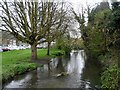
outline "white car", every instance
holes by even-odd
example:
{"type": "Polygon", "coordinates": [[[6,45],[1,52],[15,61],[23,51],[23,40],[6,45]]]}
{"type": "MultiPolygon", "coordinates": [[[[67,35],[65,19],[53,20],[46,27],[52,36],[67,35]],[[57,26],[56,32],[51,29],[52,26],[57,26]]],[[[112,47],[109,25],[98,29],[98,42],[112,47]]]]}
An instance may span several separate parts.
{"type": "Polygon", "coordinates": [[[23,46],[18,46],[19,49],[27,49],[23,46]]]}
{"type": "Polygon", "coordinates": [[[3,53],[5,51],[10,51],[11,49],[7,46],[2,46],[3,53]]]}
{"type": "Polygon", "coordinates": [[[17,46],[9,46],[10,50],[19,50],[19,47],[17,46]]]}
{"type": "Polygon", "coordinates": [[[29,46],[25,47],[27,48],[31,48],[30,44],[29,46]]]}

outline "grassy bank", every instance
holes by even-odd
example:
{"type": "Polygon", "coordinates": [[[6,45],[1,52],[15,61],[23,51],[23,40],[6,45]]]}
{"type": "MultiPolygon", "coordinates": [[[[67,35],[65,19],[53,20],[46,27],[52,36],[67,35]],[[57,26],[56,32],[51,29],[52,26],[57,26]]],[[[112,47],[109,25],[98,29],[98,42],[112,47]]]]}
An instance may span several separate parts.
{"type": "MultiPolygon", "coordinates": [[[[5,52],[0,53],[1,56],[2,54],[2,58],[1,60],[2,64],[1,63],[0,65],[2,65],[2,72],[1,71],[0,73],[2,73],[2,77],[2,81],[5,81],[10,78],[16,76],[14,75],[18,75],[27,72],[25,71],[29,71],[35,69],[36,69],[37,65],[34,63],[29,62],[31,61],[30,56],[31,58],[31,50],[29,49],[25,49],[27,50],[17,50],[5,52]]],[[[38,49],[38,58],[40,58],[49,57],[45,54],[47,53],[47,49],[38,49]]],[[[53,53],[55,53],[59,51],[60,50],[52,49],[51,49],[49,58],[50,57],[54,56],[53,55],[53,53]]]]}

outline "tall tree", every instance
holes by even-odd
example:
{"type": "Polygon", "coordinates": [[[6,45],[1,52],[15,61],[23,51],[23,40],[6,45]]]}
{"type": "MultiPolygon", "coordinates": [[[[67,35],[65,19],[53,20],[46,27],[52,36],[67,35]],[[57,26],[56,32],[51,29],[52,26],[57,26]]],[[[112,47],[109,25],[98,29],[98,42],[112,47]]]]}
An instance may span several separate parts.
{"type": "MultiPolygon", "coordinates": [[[[22,1],[23,2],[18,1],[12,2],[3,2],[1,3],[2,11],[2,15],[0,15],[1,18],[3,23],[1,28],[2,30],[4,29],[8,31],[12,34],[14,35],[14,37],[23,42],[29,43],[31,46],[31,58],[33,59],[37,59],[37,50],[36,46],[44,41],[41,42],[42,37],[43,38],[50,33],[49,31],[52,26],[52,22],[56,21],[53,19],[55,10],[59,11],[60,10],[57,4],[56,6],[54,2],[42,2],[44,1],[37,2],[33,0],[33,1],[29,2],[31,1],[26,2],[22,1]]],[[[59,19],[57,23],[61,23],[61,21],[59,19]]]]}
{"type": "Polygon", "coordinates": [[[71,25],[73,21],[72,17],[68,14],[70,14],[69,10],[70,11],[68,8],[70,7],[68,6],[67,5],[67,4],[63,2],[60,2],[58,6],[61,8],[58,10],[54,10],[56,11],[52,12],[52,10],[50,10],[48,11],[54,14],[53,15],[54,17],[50,20],[50,24],[47,26],[49,27],[48,32],[50,33],[47,33],[46,38],[47,43],[48,41],[47,55],[49,55],[50,51],[50,46],[52,41],[56,41],[56,39],[57,39],[64,35],[64,34],[69,32],[70,30],[70,28],[68,31],[68,27],[69,29],[71,25]],[[52,20],[53,18],[53,22],[52,20]]]}
{"type": "Polygon", "coordinates": [[[67,27],[69,23],[68,19],[69,20],[70,19],[66,18],[67,13],[67,9],[66,11],[64,7],[65,7],[65,6],[64,2],[60,2],[59,5],[56,3],[56,7],[58,5],[60,8],[60,10],[57,10],[55,6],[54,8],[50,6],[52,5],[51,4],[54,2],[50,2],[52,3],[49,3],[48,16],[49,18],[48,23],[49,21],[48,26],[48,30],[46,31],[48,31],[46,36],[45,39],[46,37],[46,42],[48,42],[48,46],[47,55],[49,55],[51,42],[53,41],[61,35],[63,35],[66,31],[67,27]],[[50,16],[52,15],[55,17],[50,16]]]}

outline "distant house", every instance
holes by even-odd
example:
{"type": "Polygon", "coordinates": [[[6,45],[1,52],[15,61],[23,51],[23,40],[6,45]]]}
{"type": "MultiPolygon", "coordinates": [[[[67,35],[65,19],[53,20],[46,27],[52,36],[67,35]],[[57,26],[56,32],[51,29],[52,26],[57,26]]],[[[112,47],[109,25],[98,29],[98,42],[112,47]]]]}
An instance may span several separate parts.
{"type": "Polygon", "coordinates": [[[7,46],[11,44],[15,44],[16,42],[16,40],[13,35],[12,35],[8,32],[4,31],[0,31],[0,38],[1,42],[0,45],[7,46]]]}
{"type": "Polygon", "coordinates": [[[0,46],[9,46],[16,45],[20,46],[18,45],[27,46],[25,45],[29,46],[27,45],[29,44],[23,43],[22,42],[17,40],[13,35],[8,32],[4,31],[0,31],[0,46]]]}
{"type": "MultiPolygon", "coordinates": [[[[13,35],[8,32],[4,31],[0,31],[0,46],[13,46],[11,45],[16,46],[16,45],[19,46],[29,46],[29,44],[25,43],[22,42],[17,40],[13,35]]],[[[48,43],[46,42],[39,44],[38,47],[46,48],[48,45],[48,43]]],[[[40,41],[41,41],[41,42],[45,40],[43,37],[40,41]]],[[[54,43],[55,45],[55,42],[51,42],[51,47],[54,43]]]]}

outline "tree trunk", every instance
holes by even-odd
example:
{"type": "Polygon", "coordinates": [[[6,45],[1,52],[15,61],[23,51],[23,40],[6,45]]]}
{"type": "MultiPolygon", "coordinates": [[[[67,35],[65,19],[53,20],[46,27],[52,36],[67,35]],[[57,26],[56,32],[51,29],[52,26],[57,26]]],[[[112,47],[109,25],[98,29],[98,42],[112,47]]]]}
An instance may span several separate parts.
{"type": "Polygon", "coordinates": [[[32,45],[31,46],[31,58],[32,60],[36,60],[37,58],[37,47],[36,46],[38,45],[34,44],[32,45]]]}
{"type": "Polygon", "coordinates": [[[48,57],[50,54],[50,44],[52,43],[48,42],[48,46],[47,53],[48,57]]]}

